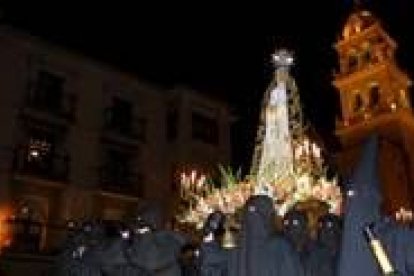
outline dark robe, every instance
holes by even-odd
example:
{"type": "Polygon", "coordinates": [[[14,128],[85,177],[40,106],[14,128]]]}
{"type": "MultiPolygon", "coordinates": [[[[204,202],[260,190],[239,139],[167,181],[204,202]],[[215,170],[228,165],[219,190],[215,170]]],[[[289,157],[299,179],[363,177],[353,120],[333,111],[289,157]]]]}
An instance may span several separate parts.
{"type": "Polygon", "coordinates": [[[363,233],[363,229],[366,225],[379,220],[381,199],[379,192],[379,180],[377,168],[378,152],[378,137],[372,136],[365,144],[363,148],[360,160],[354,170],[351,178],[347,183],[346,191],[345,206],[344,223],[338,269],[340,276],[358,275],[369,276],[375,276],[379,275],[379,268],[363,233]]]}
{"type": "Polygon", "coordinates": [[[283,234],[292,245],[299,255],[302,263],[304,263],[307,257],[309,244],[308,223],[307,217],[305,213],[301,211],[295,210],[291,210],[285,214],[283,221],[283,234]]]}
{"type": "Polygon", "coordinates": [[[198,275],[203,276],[225,276],[229,275],[229,252],[222,248],[220,244],[216,241],[209,242],[203,242],[199,249],[198,264],[198,275]]]}
{"type": "Polygon", "coordinates": [[[198,255],[197,253],[198,251],[196,246],[190,243],[185,245],[182,249],[180,259],[181,270],[182,276],[193,276],[198,275],[199,267],[198,261],[199,261],[198,255]]]}
{"type": "Polygon", "coordinates": [[[198,275],[203,276],[228,276],[231,272],[231,266],[230,262],[234,249],[225,249],[221,246],[219,237],[224,233],[225,216],[223,213],[216,211],[209,215],[203,228],[203,232],[204,238],[198,251],[197,263],[198,271],[198,275]]]}
{"type": "Polygon", "coordinates": [[[407,226],[399,225],[391,219],[386,217],[375,223],[374,230],[381,241],[389,257],[392,264],[395,268],[399,275],[404,276],[410,276],[414,275],[414,231],[407,226]]]}
{"type": "Polygon", "coordinates": [[[333,276],[337,274],[337,269],[339,249],[340,244],[341,226],[340,218],[334,215],[328,214],[319,219],[318,235],[316,241],[310,249],[306,260],[305,271],[306,276],[333,276]]]}
{"type": "Polygon", "coordinates": [[[101,270],[104,276],[148,276],[151,274],[142,267],[137,265],[130,260],[129,254],[131,250],[131,244],[130,240],[125,239],[119,236],[120,237],[113,237],[104,241],[98,246],[94,248],[93,252],[87,256],[90,260],[91,263],[97,263],[101,270]]]}
{"type": "Polygon", "coordinates": [[[274,233],[275,212],[273,202],[271,198],[263,195],[258,195],[250,198],[246,203],[243,217],[240,247],[238,264],[239,268],[237,275],[242,276],[250,276],[261,275],[265,276],[292,275],[302,275],[303,271],[298,256],[289,243],[284,238],[276,236],[274,233]]]}
{"type": "Polygon", "coordinates": [[[101,272],[97,263],[91,261],[88,256],[93,251],[96,244],[96,240],[100,239],[102,235],[98,225],[91,226],[91,229],[88,225],[88,230],[85,228],[75,232],[71,232],[64,243],[62,250],[58,255],[56,261],[52,274],[58,276],[100,276],[101,272]]]}
{"type": "Polygon", "coordinates": [[[156,231],[143,234],[138,238],[134,240],[129,253],[129,257],[131,261],[138,266],[143,268],[151,273],[151,275],[164,276],[175,276],[181,275],[181,269],[179,260],[182,248],[186,242],[184,237],[176,233],[168,231],[156,231]]]}

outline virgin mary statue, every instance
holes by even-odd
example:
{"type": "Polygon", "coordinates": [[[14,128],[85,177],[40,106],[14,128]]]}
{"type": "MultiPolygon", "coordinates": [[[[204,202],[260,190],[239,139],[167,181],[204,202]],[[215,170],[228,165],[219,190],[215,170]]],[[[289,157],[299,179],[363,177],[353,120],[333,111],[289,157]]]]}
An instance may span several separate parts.
{"type": "Polygon", "coordinates": [[[273,61],[275,65],[275,69],[274,77],[264,96],[260,118],[260,122],[257,137],[251,172],[251,175],[256,176],[256,182],[259,187],[267,186],[277,180],[281,180],[289,176],[293,169],[294,164],[293,149],[293,139],[302,128],[302,118],[298,92],[294,80],[289,74],[289,70],[293,63],[293,57],[287,50],[277,50],[273,56],[273,61]]]}

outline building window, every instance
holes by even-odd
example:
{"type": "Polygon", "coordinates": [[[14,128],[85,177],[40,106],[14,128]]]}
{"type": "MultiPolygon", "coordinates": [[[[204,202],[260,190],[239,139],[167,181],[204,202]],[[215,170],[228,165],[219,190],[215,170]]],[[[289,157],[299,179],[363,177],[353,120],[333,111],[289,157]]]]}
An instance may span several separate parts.
{"type": "Polygon", "coordinates": [[[353,108],[354,110],[354,112],[358,112],[362,110],[363,106],[363,101],[362,97],[359,93],[355,95],[353,108]]]}
{"type": "Polygon", "coordinates": [[[219,139],[219,129],[217,120],[196,112],[192,112],[192,139],[197,140],[210,144],[217,144],[219,139]]]}
{"type": "Polygon", "coordinates": [[[108,150],[106,160],[105,169],[107,172],[107,177],[108,178],[104,179],[112,184],[119,185],[123,185],[127,184],[128,180],[129,170],[129,157],[126,153],[115,150],[108,150]]]}
{"type": "Polygon", "coordinates": [[[368,64],[371,63],[372,59],[371,50],[368,48],[364,50],[363,55],[363,59],[364,63],[368,64]]]}
{"type": "Polygon", "coordinates": [[[49,141],[43,139],[31,138],[28,145],[27,157],[27,161],[31,163],[40,163],[45,161],[49,159],[51,155],[52,145],[49,141]]]}
{"type": "Polygon", "coordinates": [[[106,149],[103,164],[100,171],[100,180],[102,188],[109,191],[114,192],[127,193],[131,193],[135,195],[141,195],[142,191],[141,186],[144,180],[142,175],[134,173],[132,165],[133,157],[129,152],[123,150],[117,149],[106,149]]]}
{"type": "Polygon", "coordinates": [[[133,107],[130,102],[120,98],[114,97],[112,102],[112,106],[108,108],[105,112],[105,126],[110,129],[119,131],[122,134],[130,134],[132,131],[133,111],[133,107]]]}
{"type": "Polygon", "coordinates": [[[39,131],[32,131],[23,141],[22,143],[17,145],[15,149],[13,163],[13,169],[15,172],[37,176],[38,177],[52,180],[63,181],[67,180],[69,173],[69,167],[70,161],[69,156],[62,145],[58,144],[55,136],[51,134],[46,134],[39,131]]]}
{"type": "Polygon", "coordinates": [[[12,226],[13,230],[13,237],[10,249],[10,251],[14,252],[25,253],[38,253],[41,248],[42,234],[44,225],[35,212],[29,206],[25,205],[21,206],[16,215],[10,222],[12,226]]]}
{"type": "Polygon", "coordinates": [[[371,47],[368,41],[363,44],[362,60],[364,64],[368,64],[372,62],[372,54],[371,47]]]}
{"type": "Polygon", "coordinates": [[[179,117],[178,110],[175,108],[169,108],[166,115],[166,133],[167,141],[172,142],[176,140],[178,133],[178,121],[179,117]]]}
{"type": "Polygon", "coordinates": [[[348,68],[349,72],[353,72],[357,70],[358,68],[358,56],[355,54],[351,54],[349,57],[348,64],[348,68]]]}
{"type": "Polygon", "coordinates": [[[372,85],[369,92],[369,97],[370,101],[369,102],[370,108],[374,108],[378,106],[380,99],[380,94],[378,85],[374,84],[376,85],[372,85]]]}
{"type": "Polygon", "coordinates": [[[39,71],[37,77],[30,100],[32,104],[39,108],[46,108],[52,111],[59,111],[62,109],[63,99],[63,93],[64,79],[57,75],[49,72],[43,71],[39,71]]]}

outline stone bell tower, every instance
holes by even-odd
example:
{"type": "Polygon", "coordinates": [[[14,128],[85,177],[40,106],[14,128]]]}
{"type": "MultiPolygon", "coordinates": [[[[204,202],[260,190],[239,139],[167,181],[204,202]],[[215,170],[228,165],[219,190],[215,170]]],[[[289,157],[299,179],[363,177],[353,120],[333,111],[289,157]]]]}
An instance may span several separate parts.
{"type": "Polygon", "coordinates": [[[369,134],[375,132],[379,133],[380,139],[380,150],[379,167],[385,211],[390,214],[402,208],[413,209],[414,187],[414,120],[409,94],[411,82],[408,76],[398,67],[395,57],[397,44],[385,31],[378,20],[368,10],[356,9],[348,18],[343,29],[342,35],[335,45],[339,60],[339,72],[335,74],[333,83],[339,94],[341,110],[341,115],[337,122],[336,133],[342,143],[342,148],[338,155],[338,164],[343,173],[348,174],[357,160],[362,143],[369,134]]]}

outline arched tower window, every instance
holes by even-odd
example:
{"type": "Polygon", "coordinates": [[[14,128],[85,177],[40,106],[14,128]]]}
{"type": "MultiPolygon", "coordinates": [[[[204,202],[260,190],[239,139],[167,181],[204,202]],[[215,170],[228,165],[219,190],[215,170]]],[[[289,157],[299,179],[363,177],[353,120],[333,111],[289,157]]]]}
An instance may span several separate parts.
{"type": "Polygon", "coordinates": [[[369,94],[369,106],[370,108],[374,108],[378,106],[380,99],[380,93],[378,84],[374,84],[370,87],[369,94]]]}
{"type": "Polygon", "coordinates": [[[356,112],[358,112],[362,110],[363,106],[363,101],[362,96],[358,93],[356,93],[354,97],[353,107],[353,111],[356,112]]]}
{"type": "Polygon", "coordinates": [[[349,72],[353,72],[357,70],[358,66],[358,55],[356,51],[357,50],[351,50],[349,54],[348,61],[348,70],[349,72]]]}
{"type": "Polygon", "coordinates": [[[372,62],[372,52],[370,44],[367,42],[366,41],[363,45],[362,60],[364,64],[368,64],[372,62]]]}

